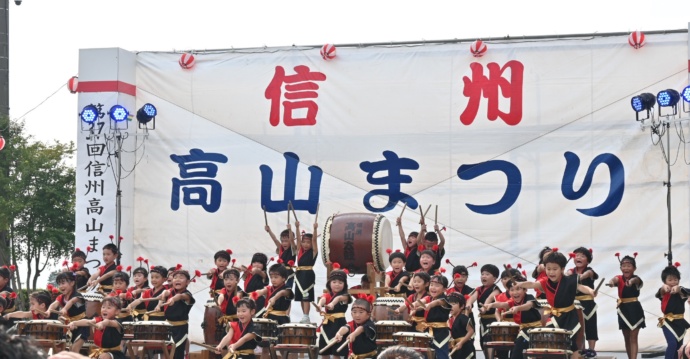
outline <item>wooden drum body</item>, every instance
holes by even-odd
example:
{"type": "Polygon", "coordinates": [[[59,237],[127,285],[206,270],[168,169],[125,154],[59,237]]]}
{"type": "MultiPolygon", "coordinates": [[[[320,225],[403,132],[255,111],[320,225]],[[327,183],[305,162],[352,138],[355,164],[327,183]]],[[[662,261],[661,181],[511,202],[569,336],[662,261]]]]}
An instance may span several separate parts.
{"type": "Polygon", "coordinates": [[[255,327],[257,328],[256,331],[262,338],[262,341],[271,341],[273,342],[277,340],[278,334],[278,326],[277,321],[268,319],[260,318],[255,318],[251,321],[253,321],[255,327]]]}
{"type": "Polygon", "coordinates": [[[134,322],[122,322],[123,330],[124,334],[123,339],[125,340],[129,340],[134,339],[134,322]]]}
{"type": "Polygon", "coordinates": [[[144,322],[137,322],[132,324],[133,330],[133,339],[137,340],[168,341],[170,339],[172,326],[168,323],[163,321],[146,321],[144,322]]]}
{"type": "Polygon", "coordinates": [[[409,315],[407,311],[400,313],[395,313],[396,309],[405,304],[404,298],[398,297],[380,297],[375,300],[373,306],[371,318],[373,322],[384,321],[409,321],[409,315]]]}
{"type": "Polygon", "coordinates": [[[218,345],[227,332],[224,327],[217,322],[223,315],[219,307],[215,304],[214,300],[208,300],[205,305],[204,320],[202,327],[204,335],[204,343],[211,345],[218,345]]]}
{"type": "Polygon", "coordinates": [[[399,345],[407,347],[416,348],[430,348],[433,340],[432,336],[426,333],[412,332],[399,332],[393,334],[394,341],[399,345]]]}
{"type": "Polygon", "coordinates": [[[45,340],[58,341],[64,339],[64,329],[60,326],[54,326],[49,324],[63,325],[60,321],[54,320],[32,320],[24,323],[23,328],[19,325],[17,334],[31,337],[37,340],[45,340]]]}
{"type": "Polygon", "coordinates": [[[91,319],[97,316],[101,316],[101,309],[102,301],[104,297],[102,293],[91,292],[89,293],[83,293],[82,295],[85,301],[85,308],[86,306],[85,315],[86,318],[91,319]]]}
{"type": "Polygon", "coordinates": [[[316,328],[314,325],[302,324],[291,324],[285,324],[278,326],[278,342],[282,345],[293,345],[310,346],[315,345],[316,337],[316,328]]]}
{"type": "Polygon", "coordinates": [[[390,223],[385,216],[367,213],[349,213],[330,216],[325,223],[324,232],[324,239],[322,243],[322,257],[324,264],[331,263],[339,263],[343,269],[348,269],[351,274],[367,274],[367,263],[372,262],[377,271],[385,271],[388,265],[386,249],[392,247],[392,233],[390,223]]]}
{"type": "Polygon", "coordinates": [[[566,350],[570,350],[570,337],[572,332],[567,330],[556,328],[536,328],[528,331],[530,349],[543,349],[566,350]]]}
{"type": "Polygon", "coordinates": [[[377,340],[384,341],[389,341],[393,342],[394,339],[393,336],[396,333],[403,332],[407,331],[411,329],[411,324],[405,321],[391,321],[386,320],[375,322],[376,330],[376,336],[377,340]]]}
{"type": "Polygon", "coordinates": [[[520,325],[510,322],[495,322],[488,325],[489,337],[491,342],[508,342],[512,344],[516,340],[520,330],[520,325]]]}

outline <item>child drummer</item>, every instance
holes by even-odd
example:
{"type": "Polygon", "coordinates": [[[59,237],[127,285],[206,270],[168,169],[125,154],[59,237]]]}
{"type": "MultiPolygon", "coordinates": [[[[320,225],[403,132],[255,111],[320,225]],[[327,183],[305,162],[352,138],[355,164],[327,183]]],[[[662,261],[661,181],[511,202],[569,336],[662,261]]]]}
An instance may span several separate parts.
{"type": "Polygon", "coordinates": [[[449,320],[449,325],[451,333],[452,339],[450,343],[450,347],[452,354],[451,359],[470,359],[475,357],[474,339],[475,325],[473,317],[465,314],[466,296],[456,292],[447,295],[447,300],[451,307],[451,316],[449,320]]]}
{"type": "Polygon", "coordinates": [[[658,291],[656,296],[661,302],[661,309],[664,316],[660,318],[658,326],[662,329],[667,342],[667,347],[665,355],[665,359],[673,359],[677,357],[677,350],[680,348],[687,329],[690,328],[690,324],[684,318],[685,309],[684,305],[688,297],[688,290],[679,285],[680,277],[680,273],[677,267],[681,265],[677,261],[675,265],[664,268],[661,274],[663,284],[658,291]]]}
{"type": "MultiPolygon", "coordinates": [[[[298,252],[296,257],[297,261],[297,265],[294,269],[296,278],[294,292],[294,301],[301,303],[303,314],[300,323],[310,323],[309,312],[310,314],[311,304],[315,299],[315,293],[314,288],[316,276],[313,267],[318,256],[318,250],[317,235],[318,223],[313,224],[313,234],[305,233],[301,234],[301,239],[297,243],[298,252]]],[[[299,225],[299,221],[296,221],[296,231],[300,236],[299,225]]]]}
{"type": "MultiPolygon", "coordinates": [[[[596,341],[598,340],[597,317],[597,306],[593,297],[582,293],[578,292],[576,298],[580,303],[583,308],[584,325],[585,337],[588,343],[588,349],[584,350],[584,358],[593,358],[597,356],[595,349],[596,341]]],[[[573,251],[574,255],[575,268],[568,271],[567,275],[577,274],[580,278],[580,283],[593,289],[595,286],[595,281],[599,278],[598,274],[589,266],[593,259],[592,252],[592,248],[588,249],[583,247],[579,247],[573,251]]]]}
{"type": "MultiPolygon", "coordinates": [[[[77,291],[76,286],[76,275],[72,272],[63,272],[57,275],[56,280],[59,289],[61,293],[49,307],[49,312],[61,307],[60,316],[67,318],[70,322],[80,320],[85,317],[86,308],[82,294],[77,291]]],[[[83,344],[90,337],[90,331],[88,327],[82,327],[71,330],[72,340],[71,352],[79,352],[83,344]]]]}
{"type": "Polygon", "coordinates": [[[435,275],[430,278],[429,291],[430,295],[422,299],[425,311],[424,320],[421,327],[425,329],[433,338],[432,346],[435,350],[436,358],[441,359],[449,359],[449,354],[448,343],[451,339],[450,330],[447,322],[449,318],[451,307],[448,302],[445,294],[445,290],[448,285],[448,281],[446,277],[442,275],[435,275]]]}
{"type": "Polygon", "coordinates": [[[84,328],[88,329],[89,326],[95,326],[94,337],[94,343],[99,349],[90,355],[91,358],[106,359],[126,359],[121,345],[124,334],[124,330],[121,323],[116,319],[116,315],[119,314],[122,307],[120,299],[114,296],[103,298],[101,310],[101,316],[97,316],[93,319],[82,319],[69,324],[70,329],[75,330],[78,328],[84,328]]]}
{"type": "Polygon", "coordinates": [[[390,249],[385,250],[389,255],[389,260],[392,270],[386,273],[384,286],[389,288],[388,294],[397,297],[407,297],[407,283],[410,278],[410,273],[404,270],[406,258],[398,249],[394,252],[390,249]]]}
{"type": "Polygon", "coordinates": [[[48,308],[52,302],[51,294],[46,291],[40,290],[35,292],[31,293],[29,300],[30,304],[30,310],[25,312],[19,312],[19,311],[3,315],[3,318],[8,319],[18,319],[41,320],[58,320],[58,314],[54,312],[49,312],[48,308]]]}
{"type": "Polygon", "coordinates": [[[346,339],[349,343],[350,353],[349,359],[355,359],[376,358],[377,354],[376,335],[376,330],[375,325],[370,318],[374,297],[360,294],[360,298],[355,301],[352,306],[351,313],[353,320],[347,323],[347,325],[342,327],[335,336],[336,342],[341,342],[345,334],[350,333],[346,339]]]}
{"type": "Polygon", "coordinates": [[[474,302],[476,301],[482,313],[480,316],[480,345],[484,351],[485,357],[489,357],[488,349],[485,349],[485,344],[488,340],[488,326],[492,323],[496,321],[495,314],[495,309],[491,308],[483,308],[484,303],[488,300],[501,292],[500,288],[495,283],[499,275],[499,271],[498,267],[492,264],[486,264],[481,267],[481,280],[482,286],[475,289],[474,293],[471,294],[467,302],[467,307],[471,308],[474,302]]]}
{"type": "Polygon", "coordinates": [[[619,259],[621,274],[614,277],[607,283],[607,286],[617,288],[619,297],[617,304],[618,323],[619,327],[623,334],[626,351],[629,358],[636,358],[638,353],[638,338],[639,330],[646,327],[644,312],[641,304],[638,299],[643,283],[642,279],[634,274],[636,267],[636,261],[637,251],[631,256],[624,256],[621,260],[619,252],[615,254],[619,259]]]}
{"type": "Polygon", "coordinates": [[[161,300],[155,310],[160,310],[162,306],[165,306],[165,317],[168,323],[172,325],[172,338],[175,344],[174,359],[184,359],[188,341],[188,329],[189,313],[195,301],[193,295],[187,288],[192,279],[188,271],[180,269],[173,273],[173,280],[170,289],[163,292],[161,300]]]}
{"type": "Polygon", "coordinates": [[[141,295],[139,299],[134,300],[128,307],[129,309],[139,308],[139,305],[143,303],[145,305],[144,309],[145,313],[141,318],[145,321],[161,321],[165,320],[165,316],[164,311],[155,311],[158,303],[154,300],[146,300],[149,299],[160,297],[166,289],[164,285],[168,275],[168,270],[162,266],[151,266],[150,270],[151,288],[146,289],[141,295]]]}
{"type": "Polygon", "coordinates": [[[274,320],[280,325],[290,323],[290,317],[288,313],[293,295],[292,290],[286,286],[286,282],[289,275],[287,269],[280,262],[271,266],[269,270],[269,274],[271,285],[257,291],[255,293],[266,298],[266,310],[263,316],[268,319],[274,320]]]}
{"type": "Polygon", "coordinates": [[[207,279],[211,280],[210,289],[209,293],[211,297],[215,299],[220,291],[224,288],[223,280],[222,276],[223,272],[227,269],[231,261],[232,250],[228,249],[224,250],[217,251],[214,255],[215,268],[213,268],[206,273],[207,279]]]}
{"type": "Polygon", "coordinates": [[[218,304],[223,316],[219,320],[224,324],[230,322],[237,321],[237,309],[235,303],[236,301],[245,296],[245,295],[242,291],[238,289],[238,283],[240,276],[239,270],[232,268],[224,271],[222,275],[223,278],[224,288],[220,290],[218,298],[218,304]]]}
{"type": "Polygon", "coordinates": [[[405,267],[406,271],[410,272],[414,272],[420,269],[419,259],[418,242],[418,232],[410,232],[406,238],[402,224],[402,218],[398,217],[396,221],[402,246],[404,249],[404,255],[406,258],[405,263],[405,267]]]}
{"type": "MultiPolygon", "coordinates": [[[[345,317],[348,305],[352,302],[352,298],[348,292],[347,278],[347,274],[344,270],[340,270],[340,265],[334,262],[326,285],[327,291],[319,300],[318,307],[326,309],[321,314],[324,318],[322,324],[321,329],[318,335],[318,341],[319,349],[323,350],[326,346],[330,344],[340,328],[347,324],[345,317]]],[[[345,350],[338,352],[336,346],[332,346],[321,353],[323,358],[327,359],[331,356],[344,356],[348,353],[345,350]]]]}
{"type": "Polygon", "coordinates": [[[221,351],[227,346],[230,354],[234,354],[234,358],[247,359],[255,359],[254,351],[257,346],[262,340],[261,336],[259,335],[252,319],[256,313],[256,305],[252,299],[248,298],[243,298],[236,302],[238,321],[234,321],[229,323],[227,334],[221,341],[216,348],[216,353],[221,355],[221,351]]]}
{"type": "Polygon", "coordinates": [[[554,250],[546,256],[544,262],[546,278],[542,278],[535,282],[521,282],[515,285],[522,288],[527,288],[538,289],[545,294],[548,302],[551,307],[550,312],[552,317],[547,326],[554,327],[571,331],[571,348],[575,354],[578,350],[574,337],[580,328],[579,318],[574,303],[577,290],[586,295],[590,295],[594,297],[596,295],[593,289],[578,283],[579,279],[577,275],[565,276],[565,267],[567,263],[567,258],[561,253],[554,250]]]}
{"type": "MultiPolygon", "coordinates": [[[[96,284],[99,284],[98,291],[104,294],[109,294],[112,290],[113,281],[112,277],[117,271],[117,265],[115,262],[118,256],[119,251],[117,246],[112,243],[108,243],[103,247],[102,252],[103,260],[105,264],[99,268],[99,270],[91,276],[87,284],[90,287],[96,284]]],[[[112,241],[113,236],[111,236],[112,241]]]]}

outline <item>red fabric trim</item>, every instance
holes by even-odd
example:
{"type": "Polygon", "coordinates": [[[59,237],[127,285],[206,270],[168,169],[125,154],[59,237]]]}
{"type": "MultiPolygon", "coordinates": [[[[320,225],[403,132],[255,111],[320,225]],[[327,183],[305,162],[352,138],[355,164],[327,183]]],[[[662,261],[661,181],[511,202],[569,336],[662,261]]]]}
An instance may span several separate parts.
{"type": "Polygon", "coordinates": [[[662,298],[661,307],[662,313],[666,314],[666,308],[670,299],[671,295],[670,293],[665,293],[662,298]]]}
{"type": "Polygon", "coordinates": [[[127,94],[132,96],[136,96],[136,86],[131,84],[120,81],[80,81],[78,87],[78,92],[87,92],[91,93],[96,92],[115,92],[127,94]]]}
{"type": "MultiPolygon", "coordinates": [[[[95,331],[94,329],[94,339],[93,337],[94,344],[100,348],[102,348],[102,339],[104,332],[105,331],[96,329],[95,331]]],[[[95,318],[94,318],[97,324],[98,323],[100,322],[104,319],[101,317],[97,317],[95,318]]]]}

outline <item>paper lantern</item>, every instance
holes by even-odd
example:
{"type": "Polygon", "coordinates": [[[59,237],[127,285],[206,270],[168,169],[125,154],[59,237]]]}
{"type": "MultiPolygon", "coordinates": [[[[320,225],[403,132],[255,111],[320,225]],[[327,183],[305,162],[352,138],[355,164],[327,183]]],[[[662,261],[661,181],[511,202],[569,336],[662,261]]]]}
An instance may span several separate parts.
{"type": "Polygon", "coordinates": [[[638,49],[644,46],[645,44],[645,36],[643,32],[639,31],[635,31],[629,34],[628,41],[629,45],[636,49],[638,49]]]}
{"type": "Polygon", "coordinates": [[[487,46],[484,42],[480,40],[477,40],[471,44],[470,49],[471,52],[474,57],[479,57],[483,56],[486,52],[487,50],[487,46]]]}
{"type": "Polygon", "coordinates": [[[179,65],[184,69],[192,69],[195,64],[195,58],[193,54],[189,53],[186,53],[182,54],[179,61],[179,65]]]}
{"type": "Polygon", "coordinates": [[[0,151],[4,149],[6,141],[5,143],[5,141],[4,137],[0,136],[0,151]]]}
{"type": "Polygon", "coordinates": [[[321,57],[325,60],[330,60],[335,58],[336,54],[336,47],[332,44],[327,44],[323,45],[320,51],[321,57]]]}
{"type": "Polygon", "coordinates": [[[78,78],[77,76],[73,76],[73,77],[69,79],[67,86],[69,91],[73,94],[77,92],[78,90],[78,78]]]}

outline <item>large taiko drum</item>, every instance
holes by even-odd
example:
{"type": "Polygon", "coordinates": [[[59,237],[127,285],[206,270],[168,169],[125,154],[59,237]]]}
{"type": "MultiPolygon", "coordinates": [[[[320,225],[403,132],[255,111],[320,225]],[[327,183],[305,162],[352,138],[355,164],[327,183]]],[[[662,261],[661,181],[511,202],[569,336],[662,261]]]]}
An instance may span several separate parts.
{"type": "Polygon", "coordinates": [[[390,223],[384,216],[375,214],[363,213],[334,214],[327,219],[324,229],[324,239],[322,243],[322,257],[324,262],[338,263],[352,274],[367,274],[367,263],[372,262],[378,271],[385,271],[388,265],[386,248],[392,248],[392,233],[390,223]]]}
{"type": "Polygon", "coordinates": [[[219,307],[215,303],[213,299],[209,299],[205,305],[204,320],[202,324],[202,327],[204,335],[204,344],[215,345],[219,344],[222,339],[225,335],[226,331],[222,324],[219,324],[219,320],[223,315],[219,307]]]}
{"type": "Polygon", "coordinates": [[[88,292],[82,294],[85,301],[85,317],[89,319],[96,317],[101,315],[101,311],[102,301],[104,297],[103,294],[95,292],[88,292]]]}

